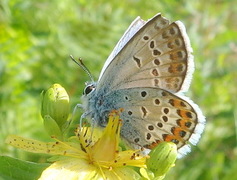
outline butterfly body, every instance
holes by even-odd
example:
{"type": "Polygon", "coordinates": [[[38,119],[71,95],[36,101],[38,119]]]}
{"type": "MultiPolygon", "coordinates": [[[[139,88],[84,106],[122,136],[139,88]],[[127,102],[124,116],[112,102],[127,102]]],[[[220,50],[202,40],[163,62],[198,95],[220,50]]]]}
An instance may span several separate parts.
{"type": "Polygon", "coordinates": [[[137,18],[125,33],[107,60],[102,70],[101,74],[97,83],[91,83],[86,86],[83,98],[83,107],[85,111],[84,116],[89,118],[94,126],[106,127],[108,115],[111,110],[123,108],[123,111],[120,116],[122,120],[121,136],[134,148],[141,147],[151,149],[162,141],[171,141],[176,143],[181,157],[191,150],[188,142],[196,144],[204,128],[205,120],[198,106],[182,94],[189,86],[194,68],[192,54],[192,50],[183,24],[179,21],[171,23],[159,14],[158,14],[147,22],[137,18]]]}

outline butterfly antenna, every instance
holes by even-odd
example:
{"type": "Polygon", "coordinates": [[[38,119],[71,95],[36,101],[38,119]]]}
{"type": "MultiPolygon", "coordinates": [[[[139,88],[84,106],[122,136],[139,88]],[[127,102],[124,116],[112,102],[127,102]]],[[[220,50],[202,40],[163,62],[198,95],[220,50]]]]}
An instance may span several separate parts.
{"type": "Polygon", "coordinates": [[[84,64],[81,58],[78,59],[78,61],[75,60],[71,54],[70,57],[77,65],[78,65],[87,73],[93,83],[94,81],[94,80],[89,70],[84,64]]]}

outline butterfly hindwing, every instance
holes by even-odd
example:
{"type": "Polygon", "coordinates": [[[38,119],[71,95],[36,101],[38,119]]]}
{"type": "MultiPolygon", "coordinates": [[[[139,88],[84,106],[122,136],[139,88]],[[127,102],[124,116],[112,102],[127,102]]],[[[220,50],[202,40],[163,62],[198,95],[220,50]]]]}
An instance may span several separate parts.
{"type": "Polygon", "coordinates": [[[102,109],[108,107],[116,109],[122,108],[123,110],[120,117],[121,117],[123,125],[121,130],[121,134],[125,140],[135,147],[138,146],[150,149],[157,145],[160,141],[171,141],[177,144],[178,149],[182,148],[189,140],[192,144],[196,144],[199,139],[204,127],[204,117],[200,113],[200,109],[190,100],[186,98],[180,97],[160,88],[130,88],[126,89],[114,90],[105,97],[104,101],[111,104],[104,103],[102,109]]]}

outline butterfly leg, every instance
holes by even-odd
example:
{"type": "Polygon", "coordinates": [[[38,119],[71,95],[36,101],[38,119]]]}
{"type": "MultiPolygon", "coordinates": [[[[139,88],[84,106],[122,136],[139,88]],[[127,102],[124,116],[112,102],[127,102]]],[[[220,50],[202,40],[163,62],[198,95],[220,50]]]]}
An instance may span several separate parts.
{"type": "MultiPolygon", "coordinates": [[[[83,105],[81,104],[77,104],[74,108],[72,114],[72,116],[70,121],[71,123],[75,115],[77,110],[79,109],[77,108],[83,109],[83,105]]],[[[83,114],[85,114],[84,112],[82,115],[80,118],[80,127],[83,127],[81,126],[82,124],[82,119],[86,116],[83,116],[83,114]]]]}
{"type": "MultiPolygon", "coordinates": [[[[86,112],[82,114],[80,118],[79,127],[82,132],[83,124],[83,119],[86,118],[89,113],[86,112]]],[[[91,131],[90,138],[88,140],[88,145],[92,142],[92,138],[95,126],[95,124],[93,123],[91,123],[91,131]]]]}

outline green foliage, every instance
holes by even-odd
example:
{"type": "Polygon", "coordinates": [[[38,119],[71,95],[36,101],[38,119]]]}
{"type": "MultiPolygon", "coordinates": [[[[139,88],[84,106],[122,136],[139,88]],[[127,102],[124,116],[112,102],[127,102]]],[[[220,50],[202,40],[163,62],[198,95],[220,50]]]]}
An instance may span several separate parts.
{"type": "Polygon", "coordinates": [[[198,146],[192,148],[192,153],[177,162],[165,179],[185,180],[190,179],[195,180],[226,179],[237,179],[236,134],[237,100],[237,66],[236,62],[237,52],[237,10],[236,1],[232,0],[226,1],[222,0],[198,1],[192,0],[188,1],[180,0],[152,0],[148,1],[144,0],[137,1],[131,0],[111,1],[99,0],[95,1],[77,0],[38,1],[34,0],[29,1],[15,0],[1,0],[0,5],[0,154],[36,162],[45,162],[46,157],[23,152],[10,147],[4,143],[6,136],[10,134],[15,134],[44,141],[49,141],[47,134],[43,129],[43,122],[40,116],[40,94],[43,89],[47,89],[54,83],[58,83],[64,86],[69,94],[71,101],[71,112],[76,103],[80,102],[80,97],[84,86],[84,82],[89,80],[85,73],[70,60],[69,55],[71,54],[75,57],[82,57],[85,63],[91,71],[94,77],[98,77],[103,64],[106,58],[133,19],[138,16],[147,19],[160,12],[166,17],[173,20],[181,20],[186,26],[194,52],[196,68],[190,90],[189,95],[202,109],[207,118],[207,123],[205,131],[198,146]]]}
{"type": "Polygon", "coordinates": [[[43,163],[35,163],[24,161],[17,159],[9,157],[6,157],[0,156],[0,170],[1,168],[0,175],[0,179],[13,180],[31,180],[38,179],[40,176],[41,172],[49,166],[49,164],[43,163]]]}

